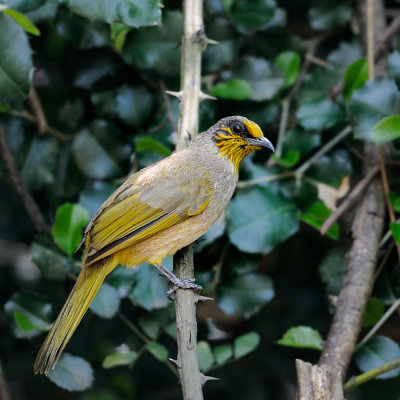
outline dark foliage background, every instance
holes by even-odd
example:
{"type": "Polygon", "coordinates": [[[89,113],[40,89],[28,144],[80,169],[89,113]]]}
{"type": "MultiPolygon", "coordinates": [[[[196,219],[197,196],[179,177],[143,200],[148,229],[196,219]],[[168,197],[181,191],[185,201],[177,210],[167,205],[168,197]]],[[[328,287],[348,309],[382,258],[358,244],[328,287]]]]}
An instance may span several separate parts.
{"type": "MultiPolygon", "coordinates": [[[[165,298],[166,283],[148,266],[128,270],[119,268],[111,274],[67,348],[67,353],[49,379],[33,375],[32,366],[38,348],[73,285],[82,253],[73,254],[89,217],[127,175],[173,152],[178,111],[177,99],[165,96],[165,90],[179,91],[180,73],[181,3],[177,1],[148,1],[7,0],[0,10],[0,122],[23,183],[34,198],[47,227],[39,232],[25,208],[6,163],[0,164],[0,297],[1,365],[12,399],[66,399],[99,400],[180,398],[180,388],[167,360],[176,356],[173,304],[165,298]],[[41,114],[38,105],[47,120],[43,127],[35,121],[41,114]]],[[[213,228],[196,245],[195,261],[198,281],[215,301],[198,306],[201,370],[220,379],[205,386],[206,399],[294,399],[296,357],[315,362],[330,323],[332,308],[327,296],[339,294],[350,241],[352,208],[322,237],[317,230],[346,191],[361,179],[361,151],[364,141],[392,141],[394,159],[398,158],[400,56],[397,35],[391,38],[385,58],[385,76],[369,83],[367,61],[363,59],[356,16],[350,1],[206,0],[204,5],[205,33],[219,44],[208,46],[203,55],[203,90],[219,99],[200,103],[200,132],[226,115],[243,115],[257,122],[278,150],[267,162],[267,153],[257,153],[243,161],[238,189],[228,209],[225,224],[213,228]],[[327,145],[339,135],[341,139],[331,150],[327,145]]],[[[400,356],[398,316],[394,315],[355,355],[350,374],[358,374],[400,356]]],[[[364,322],[363,337],[398,297],[399,280],[397,255],[393,250],[377,279],[364,322]]],[[[394,370],[350,393],[348,399],[397,399],[400,392],[400,371],[394,370]]],[[[390,166],[391,208],[400,213],[398,163],[390,166]]],[[[397,1],[386,2],[388,21],[400,15],[397,1]]],[[[400,239],[400,224],[387,224],[387,232],[400,239]]],[[[382,243],[382,257],[394,240],[390,237],[382,243]]]]}

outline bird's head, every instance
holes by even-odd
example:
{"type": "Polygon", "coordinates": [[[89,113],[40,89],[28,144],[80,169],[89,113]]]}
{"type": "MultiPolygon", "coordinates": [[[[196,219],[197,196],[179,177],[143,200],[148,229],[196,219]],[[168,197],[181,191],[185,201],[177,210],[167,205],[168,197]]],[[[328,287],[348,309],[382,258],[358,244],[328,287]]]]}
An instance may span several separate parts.
{"type": "Polygon", "coordinates": [[[263,133],[260,128],[256,123],[241,116],[231,116],[222,119],[209,130],[213,136],[212,138],[219,150],[221,157],[229,159],[234,165],[237,171],[240,162],[245,156],[258,149],[269,149],[275,152],[273,144],[268,139],[264,137],[263,133]]]}

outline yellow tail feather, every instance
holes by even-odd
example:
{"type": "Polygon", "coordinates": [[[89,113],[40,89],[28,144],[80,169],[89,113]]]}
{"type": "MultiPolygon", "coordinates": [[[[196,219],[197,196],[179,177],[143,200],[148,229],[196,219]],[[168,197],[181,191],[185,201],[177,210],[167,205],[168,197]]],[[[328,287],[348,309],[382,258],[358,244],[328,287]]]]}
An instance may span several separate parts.
{"type": "Polygon", "coordinates": [[[68,298],[47,336],[38,353],[34,366],[34,372],[48,374],[50,368],[54,367],[66,345],[89,307],[105,278],[116,266],[111,257],[107,257],[89,266],[84,267],[78,277],[77,281],[68,298]]]}

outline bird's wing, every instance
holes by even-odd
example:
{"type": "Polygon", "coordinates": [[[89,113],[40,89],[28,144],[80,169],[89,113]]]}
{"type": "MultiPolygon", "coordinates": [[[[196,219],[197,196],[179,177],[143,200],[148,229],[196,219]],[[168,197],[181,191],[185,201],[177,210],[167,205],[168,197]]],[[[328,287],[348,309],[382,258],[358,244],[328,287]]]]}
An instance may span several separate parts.
{"type": "Polygon", "coordinates": [[[104,257],[153,235],[192,216],[202,213],[210,202],[210,197],[214,190],[214,185],[210,174],[194,170],[184,172],[182,169],[178,171],[170,162],[160,168],[146,169],[128,179],[102,206],[91,221],[85,234],[85,241],[87,250],[86,264],[90,264],[104,257]]]}

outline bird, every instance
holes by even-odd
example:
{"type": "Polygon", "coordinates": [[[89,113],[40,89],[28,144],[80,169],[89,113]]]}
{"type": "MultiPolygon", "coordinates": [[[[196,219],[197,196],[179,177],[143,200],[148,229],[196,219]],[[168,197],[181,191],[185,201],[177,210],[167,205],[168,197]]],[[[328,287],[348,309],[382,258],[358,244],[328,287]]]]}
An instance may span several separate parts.
{"type": "Polygon", "coordinates": [[[244,157],[258,149],[268,149],[274,151],[274,147],[256,123],[242,116],[230,116],[222,119],[194,139],[187,148],[176,152],[168,157],[129,176],[123,184],[102,204],[85,229],[82,241],[78,248],[85,247],[81,270],[70,294],[52,326],[39,351],[34,366],[34,372],[47,375],[56,364],[64,349],[90,305],[107,275],[119,264],[131,267],[145,262],[155,265],[173,284],[173,290],[179,288],[201,290],[192,280],[180,280],[161,263],[163,259],[195,241],[209,229],[216,221],[222,221],[225,215],[225,210],[234,192],[238,178],[239,164],[244,157]]]}

